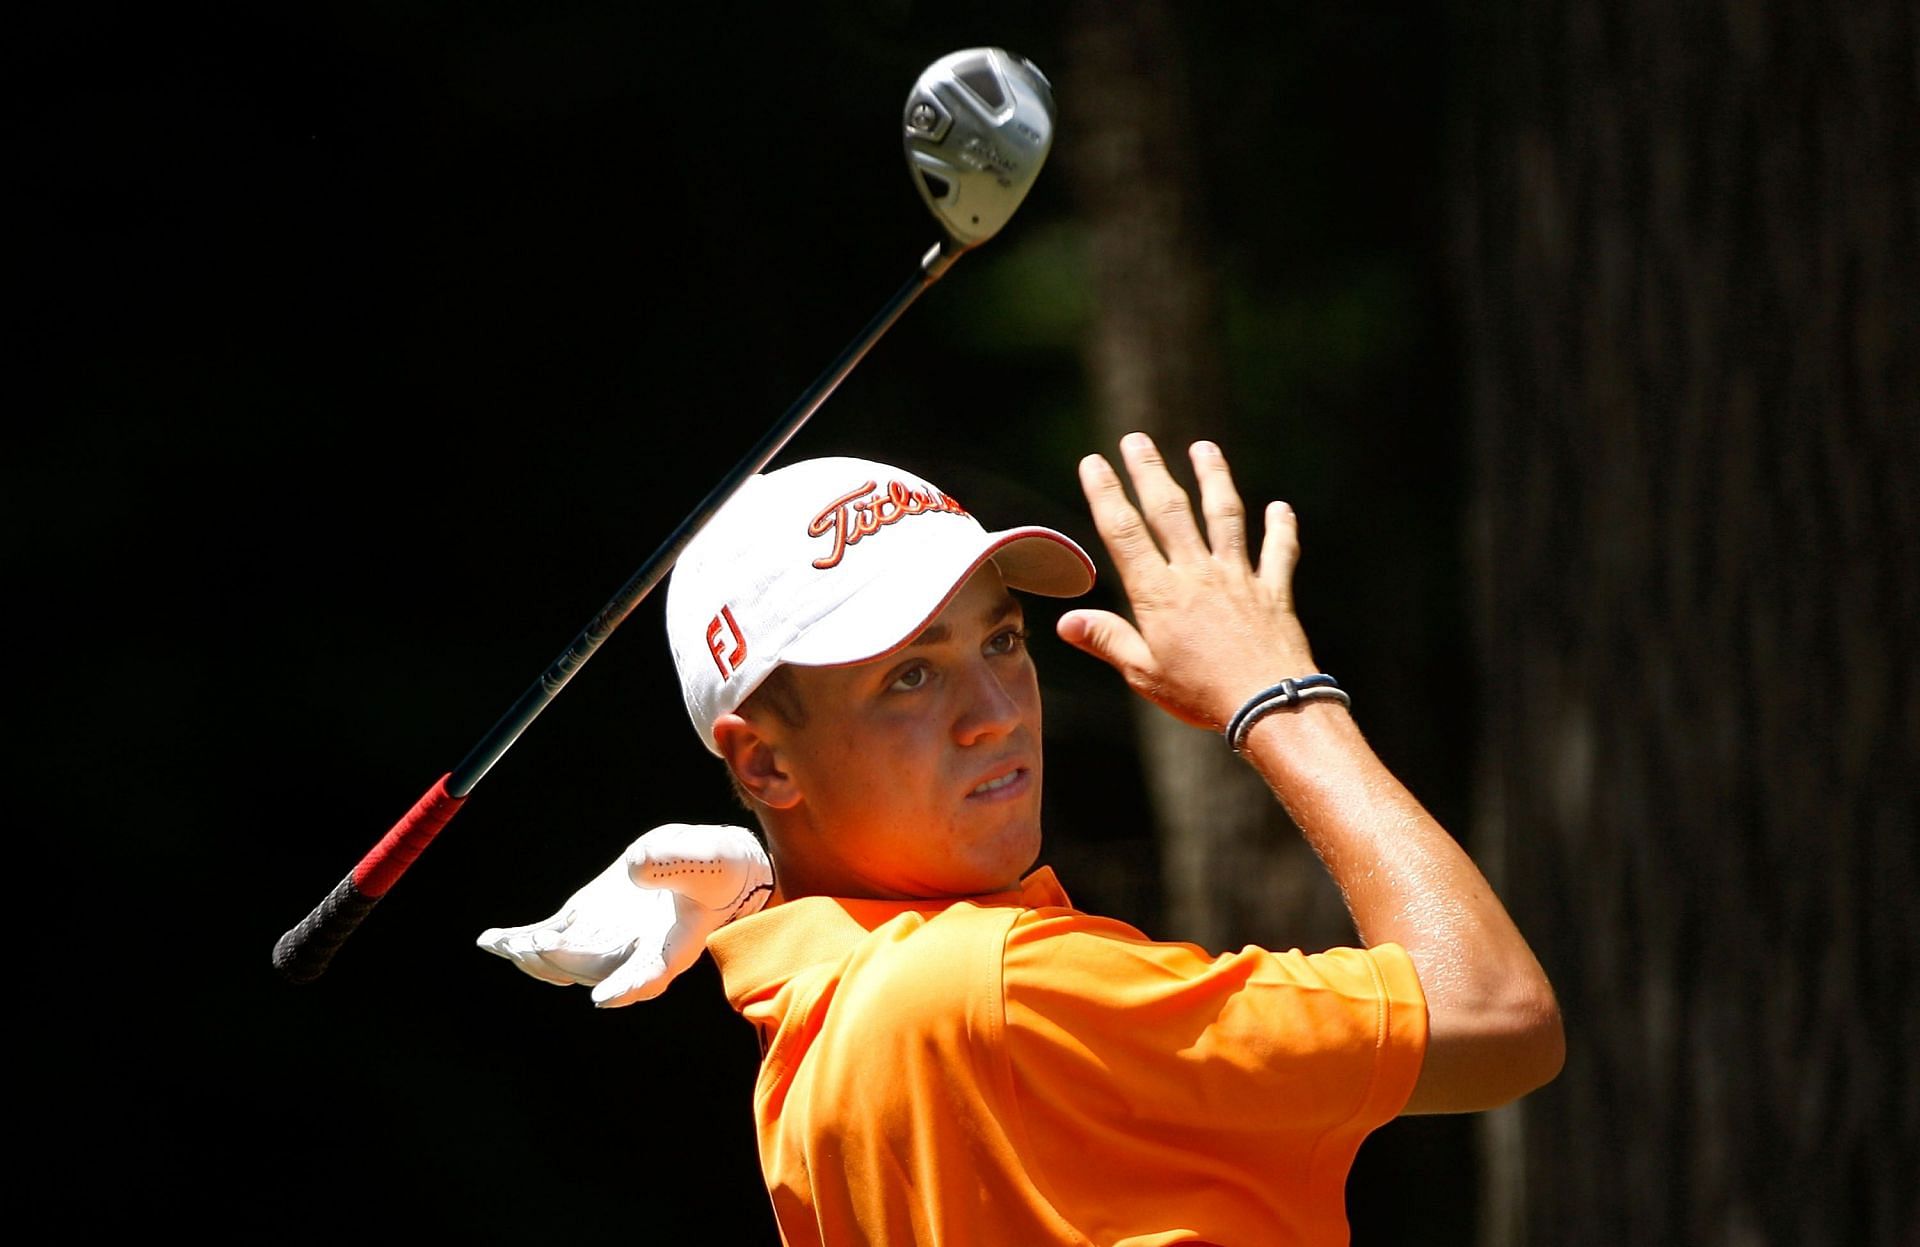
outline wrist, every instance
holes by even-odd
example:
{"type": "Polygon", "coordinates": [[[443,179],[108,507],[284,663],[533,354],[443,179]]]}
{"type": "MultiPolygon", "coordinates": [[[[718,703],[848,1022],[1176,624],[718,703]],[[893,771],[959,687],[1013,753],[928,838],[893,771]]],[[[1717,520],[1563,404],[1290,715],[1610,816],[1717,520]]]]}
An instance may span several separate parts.
{"type": "Polygon", "coordinates": [[[1258,722],[1278,712],[1293,712],[1313,703],[1323,701],[1337,702],[1343,707],[1351,707],[1351,698],[1332,675],[1322,672],[1311,672],[1281,680],[1249,696],[1229,718],[1222,733],[1235,754],[1245,753],[1248,734],[1258,722]]]}

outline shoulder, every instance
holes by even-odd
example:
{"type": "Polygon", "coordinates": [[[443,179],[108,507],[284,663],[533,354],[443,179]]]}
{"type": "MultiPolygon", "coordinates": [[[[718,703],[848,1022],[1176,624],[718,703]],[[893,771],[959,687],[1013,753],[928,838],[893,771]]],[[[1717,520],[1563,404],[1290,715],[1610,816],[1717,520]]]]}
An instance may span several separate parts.
{"type": "Polygon", "coordinates": [[[869,932],[838,967],[837,1005],[890,1027],[916,1029],[966,1025],[968,1015],[989,1007],[997,1011],[1001,979],[1001,960],[1009,929],[1024,913],[1018,908],[984,906],[961,901],[940,910],[905,912],[869,932]]]}

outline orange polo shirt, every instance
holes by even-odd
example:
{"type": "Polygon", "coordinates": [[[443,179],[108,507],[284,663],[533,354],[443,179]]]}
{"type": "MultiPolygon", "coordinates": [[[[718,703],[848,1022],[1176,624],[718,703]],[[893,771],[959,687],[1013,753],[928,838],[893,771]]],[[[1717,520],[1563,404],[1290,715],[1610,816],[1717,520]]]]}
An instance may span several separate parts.
{"type": "Polygon", "coordinates": [[[1049,867],[1037,870],[1013,893],[949,901],[900,902],[807,897],[723,926],[708,939],[731,1004],[757,1028],[765,1052],[753,1098],[761,1163],[784,1244],[1084,1245],[1142,1247],[1201,1242],[1233,1247],[1348,1243],[1344,1185],[1361,1141],[1405,1106],[1420,1069],[1427,1035],[1426,1005],[1410,958],[1397,944],[1305,954],[1248,947],[1216,957],[1191,944],[1153,941],[1130,925],[1073,910],[1049,867]]]}

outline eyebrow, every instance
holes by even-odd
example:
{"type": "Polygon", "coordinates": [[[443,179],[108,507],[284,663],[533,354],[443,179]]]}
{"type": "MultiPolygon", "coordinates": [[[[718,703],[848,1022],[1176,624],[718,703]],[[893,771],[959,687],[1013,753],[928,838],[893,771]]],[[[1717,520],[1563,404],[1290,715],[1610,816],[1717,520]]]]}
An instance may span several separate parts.
{"type": "MultiPolygon", "coordinates": [[[[990,628],[1010,618],[1022,616],[1024,612],[1019,602],[1009,594],[1000,605],[984,615],[981,621],[984,626],[990,628]]],[[[944,622],[937,622],[924,630],[903,648],[946,643],[952,636],[952,626],[944,622]]]]}

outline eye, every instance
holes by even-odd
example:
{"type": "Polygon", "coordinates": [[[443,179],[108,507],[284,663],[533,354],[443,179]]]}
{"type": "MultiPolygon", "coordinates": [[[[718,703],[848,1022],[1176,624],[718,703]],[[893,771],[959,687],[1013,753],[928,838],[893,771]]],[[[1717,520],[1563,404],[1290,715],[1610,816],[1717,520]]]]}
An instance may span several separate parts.
{"type": "Polygon", "coordinates": [[[912,691],[925,686],[929,673],[927,665],[923,662],[916,662],[898,673],[889,686],[890,691],[912,691]]]}
{"type": "Polygon", "coordinates": [[[1008,627],[993,635],[987,643],[986,650],[990,655],[1001,656],[1016,653],[1023,649],[1028,638],[1028,631],[1022,626],[1008,627]]]}

